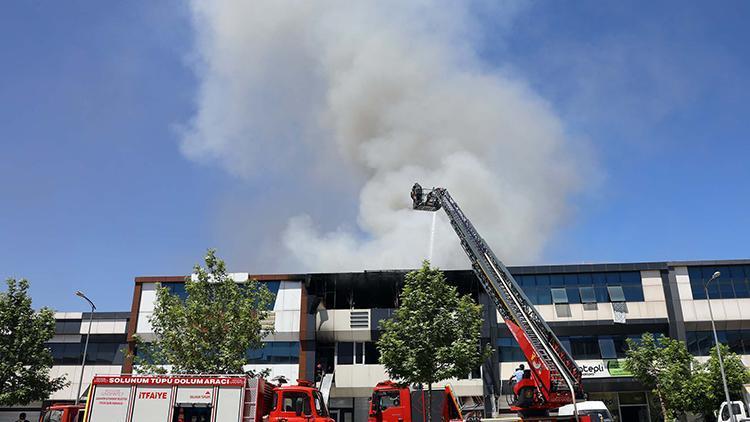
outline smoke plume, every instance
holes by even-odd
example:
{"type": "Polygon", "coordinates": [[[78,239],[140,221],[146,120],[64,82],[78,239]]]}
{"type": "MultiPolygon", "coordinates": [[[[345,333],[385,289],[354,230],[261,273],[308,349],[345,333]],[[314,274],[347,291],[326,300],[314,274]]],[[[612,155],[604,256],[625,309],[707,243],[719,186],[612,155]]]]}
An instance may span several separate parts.
{"type": "MultiPolygon", "coordinates": [[[[282,186],[290,168],[304,168],[329,180],[355,180],[359,190],[357,220],[334,223],[308,215],[304,203],[284,202],[275,206],[295,209],[280,235],[284,247],[302,270],[313,271],[412,268],[428,254],[432,216],[427,213],[410,210],[409,190],[416,180],[426,187],[446,186],[501,258],[515,264],[537,259],[544,245],[569,208],[568,200],[581,183],[573,146],[554,110],[521,80],[504,73],[502,65],[485,63],[475,52],[476,44],[487,37],[480,29],[467,2],[412,1],[239,1],[197,2],[192,5],[197,44],[196,69],[200,82],[196,113],[185,133],[181,145],[183,153],[192,159],[217,163],[250,183],[282,186]]],[[[467,261],[444,215],[439,215],[432,262],[445,267],[468,267],[467,261]]],[[[309,189],[318,189],[318,183],[301,177],[296,183],[309,189]]],[[[506,11],[510,21],[516,6],[506,11]]]]}

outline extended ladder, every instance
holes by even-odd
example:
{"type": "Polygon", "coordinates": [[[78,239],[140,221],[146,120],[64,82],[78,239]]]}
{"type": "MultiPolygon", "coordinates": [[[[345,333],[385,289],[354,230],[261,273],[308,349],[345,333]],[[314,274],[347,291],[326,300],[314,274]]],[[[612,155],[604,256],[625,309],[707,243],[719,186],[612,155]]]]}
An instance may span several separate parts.
{"type": "Polygon", "coordinates": [[[411,193],[415,210],[438,211],[441,207],[447,214],[464,250],[472,263],[472,269],[496,306],[500,314],[524,353],[537,387],[537,396],[534,401],[534,409],[552,409],[584,397],[580,369],[556,336],[528,299],[505,266],[496,256],[479,234],[445,188],[436,188],[425,193],[419,184],[415,184],[411,193]]]}

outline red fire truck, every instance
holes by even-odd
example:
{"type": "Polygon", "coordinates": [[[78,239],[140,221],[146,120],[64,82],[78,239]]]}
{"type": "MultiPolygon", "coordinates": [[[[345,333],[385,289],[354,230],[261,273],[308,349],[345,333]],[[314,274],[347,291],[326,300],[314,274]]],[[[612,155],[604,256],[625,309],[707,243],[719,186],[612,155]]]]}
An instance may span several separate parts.
{"type": "Polygon", "coordinates": [[[574,418],[581,421],[588,420],[587,416],[577,417],[576,401],[584,399],[582,372],[574,360],[526,296],[503,263],[493,252],[445,188],[424,189],[416,182],[412,187],[411,194],[414,209],[435,212],[442,208],[446,213],[472,265],[473,271],[495,305],[501,317],[522,350],[529,365],[523,376],[513,387],[515,395],[511,408],[518,413],[522,420],[531,420],[538,417],[548,421],[550,412],[568,404],[574,404],[574,418]]]}
{"type": "MultiPolygon", "coordinates": [[[[321,394],[310,382],[299,380],[297,385],[273,384],[261,378],[254,378],[244,375],[106,375],[93,378],[85,410],[85,422],[259,422],[332,422],[321,394]]],[[[77,415],[73,410],[50,408],[42,420],[58,421],[63,422],[78,422],[77,415]]]]}
{"type": "Polygon", "coordinates": [[[447,385],[444,389],[432,390],[432,405],[430,410],[428,395],[426,390],[411,390],[408,386],[388,381],[377,383],[370,401],[370,410],[368,422],[423,422],[428,420],[427,413],[432,413],[432,421],[463,421],[458,403],[451,389],[447,385]]]}

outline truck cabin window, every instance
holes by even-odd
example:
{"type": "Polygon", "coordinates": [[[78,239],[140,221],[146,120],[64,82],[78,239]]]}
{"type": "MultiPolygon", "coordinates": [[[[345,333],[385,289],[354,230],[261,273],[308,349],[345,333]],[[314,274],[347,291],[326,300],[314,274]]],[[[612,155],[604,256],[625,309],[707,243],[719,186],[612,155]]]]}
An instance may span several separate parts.
{"type": "Polygon", "coordinates": [[[282,402],[282,411],[294,413],[298,405],[297,403],[300,402],[302,403],[302,408],[303,414],[307,415],[311,414],[311,409],[309,397],[306,393],[300,392],[284,392],[282,402]]]}
{"type": "Polygon", "coordinates": [[[400,391],[394,390],[389,391],[377,392],[373,394],[373,405],[380,405],[380,410],[384,410],[393,407],[397,407],[400,405],[399,392],[400,391]]]}

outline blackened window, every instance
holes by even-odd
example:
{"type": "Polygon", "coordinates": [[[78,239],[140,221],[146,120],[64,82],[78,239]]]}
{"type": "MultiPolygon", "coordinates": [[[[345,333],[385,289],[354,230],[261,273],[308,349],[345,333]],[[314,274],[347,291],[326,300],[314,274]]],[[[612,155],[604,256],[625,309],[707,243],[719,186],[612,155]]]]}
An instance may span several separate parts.
{"type": "Polygon", "coordinates": [[[378,364],[380,355],[375,342],[365,342],[365,364],[378,364]]]}
{"type": "Polygon", "coordinates": [[[514,338],[510,337],[501,337],[497,339],[497,348],[500,362],[508,362],[525,361],[525,357],[521,349],[518,345],[514,338]]]}
{"type": "Polygon", "coordinates": [[[361,342],[356,342],[355,345],[355,363],[358,364],[363,364],[364,362],[364,344],[361,342]]]}
{"type": "Polygon", "coordinates": [[[352,364],[354,363],[354,342],[338,342],[338,360],[337,362],[339,365],[352,364]]]}

